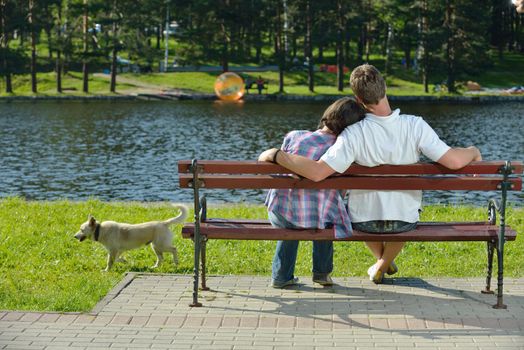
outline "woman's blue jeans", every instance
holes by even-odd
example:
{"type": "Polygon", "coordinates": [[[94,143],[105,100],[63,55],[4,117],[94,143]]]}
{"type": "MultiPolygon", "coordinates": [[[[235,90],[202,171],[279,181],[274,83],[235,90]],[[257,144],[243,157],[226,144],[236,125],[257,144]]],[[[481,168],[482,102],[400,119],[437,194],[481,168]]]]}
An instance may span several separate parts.
{"type": "MultiPolygon", "coordinates": [[[[272,265],[272,279],[277,282],[285,282],[294,278],[294,272],[297,255],[299,241],[278,241],[272,265]]],[[[333,241],[313,241],[313,266],[312,273],[327,274],[332,272],[333,268],[333,241]]],[[[280,215],[276,213],[270,212],[268,214],[271,224],[277,227],[293,229],[301,229],[292,224],[280,215]]]]}

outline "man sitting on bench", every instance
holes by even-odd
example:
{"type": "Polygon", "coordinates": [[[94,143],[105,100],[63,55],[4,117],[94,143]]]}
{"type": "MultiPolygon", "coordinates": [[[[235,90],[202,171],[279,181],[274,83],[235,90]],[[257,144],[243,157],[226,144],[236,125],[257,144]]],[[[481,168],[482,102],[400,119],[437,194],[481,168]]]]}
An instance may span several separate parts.
{"type": "MultiPolygon", "coordinates": [[[[460,148],[451,148],[442,141],[435,132],[422,118],[409,115],[400,114],[400,110],[391,110],[386,94],[386,84],[379,71],[373,66],[365,64],[354,69],[350,78],[351,87],[357,99],[368,112],[364,120],[348,127],[339,135],[334,145],[317,161],[298,155],[271,149],[264,151],[259,157],[259,161],[274,161],[298,174],[314,181],[320,181],[336,172],[343,173],[353,162],[370,167],[386,164],[411,164],[419,161],[420,153],[450,169],[459,169],[473,161],[482,160],[480,152],[476,147],[460,148]]],[[[418,221],[422,195],[422,191],[385,191],[351,190],[349,194],[349,213],[354,229],[371,233],[394,233],[407,231],[415,228],[418,221]]],[[[392,274],[398,272],[394,260],[404,245],[404,242],[365,242],[378,261],[368,269],[370,280],[377,284],[382,282],[385,273],[392,274]]]]}

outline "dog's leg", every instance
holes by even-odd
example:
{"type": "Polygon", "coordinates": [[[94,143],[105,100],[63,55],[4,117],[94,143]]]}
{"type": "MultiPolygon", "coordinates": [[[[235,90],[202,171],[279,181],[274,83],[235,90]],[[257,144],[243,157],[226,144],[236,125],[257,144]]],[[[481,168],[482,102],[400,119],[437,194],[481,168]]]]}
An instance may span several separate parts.
{"type": "Polygon", "coordinates": [[[169,250],[172,253],[173,257],[173,261],[175,265],[178,265],[179,261],[178,258],[177,249],[174,247],[170,247],[169,250]]]}
{"type": "Polygon", "coordinates": [[[159,249],[161,248],[153,244],[151,246],[157,257],[157,261],[156,261],[155,265],[152,266],[152,268],[157,268],[163,261],[163,250],[159,249]]]}
{"type": "Polygon", "coordinates": [[[118,256],[118,252],[114,251],[110,251],[107,258],[107,265],[104,271],[107,272],[110,270],[118,256]]]}

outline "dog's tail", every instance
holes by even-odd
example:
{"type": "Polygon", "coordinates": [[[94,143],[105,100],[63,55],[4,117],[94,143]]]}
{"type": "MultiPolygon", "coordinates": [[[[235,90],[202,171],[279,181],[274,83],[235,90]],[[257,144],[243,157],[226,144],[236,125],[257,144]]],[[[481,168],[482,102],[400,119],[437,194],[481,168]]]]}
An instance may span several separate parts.
{"type": "Polygon", "coordinates": [[[175,208],[179,209],[181,213],[178,216],[164,221],[165,224],[170,225],[178,223],[183,223],[186,218],[187,218],[188,214],[188,209],[185,205],[177,204],[172,204],[175,208]]]}

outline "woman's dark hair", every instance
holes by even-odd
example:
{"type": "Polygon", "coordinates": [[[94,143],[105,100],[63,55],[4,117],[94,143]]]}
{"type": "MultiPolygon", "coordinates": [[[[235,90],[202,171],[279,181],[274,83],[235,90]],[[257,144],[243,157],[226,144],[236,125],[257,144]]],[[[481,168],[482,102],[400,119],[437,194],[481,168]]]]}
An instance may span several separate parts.
{"type": "Polygon", "coordinates": [[[329,128],[334,134],[339,135],[346,127],[355,123],[363,119],[365,115],[365,111],[361,105],[354,99],[350,97],[345,97],[334,101],[325,111],[319,123],[318,128],[320,129],[325,126],[329,128]]]}

